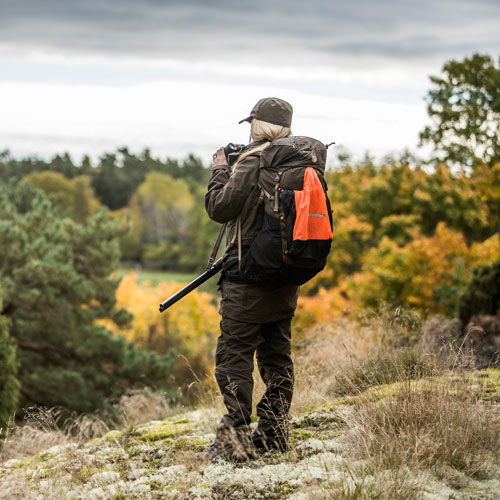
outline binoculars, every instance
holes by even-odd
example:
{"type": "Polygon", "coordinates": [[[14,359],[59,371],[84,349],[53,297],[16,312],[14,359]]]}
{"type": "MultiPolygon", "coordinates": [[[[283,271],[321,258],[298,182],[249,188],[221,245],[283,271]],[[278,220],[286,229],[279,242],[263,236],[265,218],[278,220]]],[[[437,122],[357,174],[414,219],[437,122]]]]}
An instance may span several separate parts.
{"type": "Polygon", "coordinates": [[[236,161],[238,157],[241,153],[245,146],[243,145],[236,145],[232,143],[228,143],[224,148],[224,152],[226,157],[228,161],[229,166],[232,166],[236,161]]]}

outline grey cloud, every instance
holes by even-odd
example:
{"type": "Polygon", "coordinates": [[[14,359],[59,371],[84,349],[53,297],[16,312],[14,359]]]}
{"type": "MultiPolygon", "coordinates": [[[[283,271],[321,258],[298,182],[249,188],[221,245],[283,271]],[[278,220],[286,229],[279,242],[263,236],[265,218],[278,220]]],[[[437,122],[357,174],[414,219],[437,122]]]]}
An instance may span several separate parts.
{"type": "Polygon", "coordinates": [[[0,0],[0,49],[4,51],[18,51],[38,49],[67,53],[80,53],[104,55],[196,59],[234,57],[247,60],[304,61],[311,57],[320,60],[347,60],[353,57],[395,60],[440,58],[460,55],[476,50],[500,53],[500,43],[494,21],[500,19],[500,3],[496,0],[420,0],[358,0],[348,2],[344,0],[260,0],[235,2],[227,0],[0,0]]]}
{"type": "Polygon", "coordinates": [[[372,41],[372,43],[356,42],[332,44],[322,48],[326,51],[353,57],[360,56],[377,56],[398,59],[403,59],[408,60],[438,56],[441,58],[449,53],[451,48],[455,53],[464,54],[468,54],[472,51],[482,52],[491,50],[491,45],[480,40],[465,42],[458,40],[451,44],[443,45],[437,37],[424,37],[420,38],[412,38],[387,42],[372,41]]]}

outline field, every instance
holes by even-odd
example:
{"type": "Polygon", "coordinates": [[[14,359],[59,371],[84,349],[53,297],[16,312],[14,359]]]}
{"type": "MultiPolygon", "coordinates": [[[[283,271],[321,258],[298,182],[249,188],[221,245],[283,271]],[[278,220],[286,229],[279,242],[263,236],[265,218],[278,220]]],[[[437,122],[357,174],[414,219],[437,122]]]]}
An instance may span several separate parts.
{"type": "MultiPolygon", "coordinates": [[[[140,267],[120,267],[116,273],[120,278],[126,275],[132,271],[136,271],[138,283],[146,284],[146,282],[152,286],[156,286],[158,283],[163,281],[168,282],[174,281],[180,283],[186,283],[191,281],[198,275],[194,273],[179,273],[175,272],[144,269],[140,267]]],[[[201,269],[200,274],[204,271],[201,269]]]]}
{"type": "MultiPolygon", "coordinates": [[[[206,270],[201,267],[198,273],[187,273],[167,271],[162,271],[158,270],[127,267],[120,267],[116,273],[118,277],[122,278],[132,272],[137,272],[137,283],[143,286],[154,287],[161,283],[178,283],[182,285],[189,283],[206,270]]],[[[199,286],[197,290],[204,292],[208,292],[213,294],[217,294],[217,285],[218,275],[199,286]]],[[[167,297],[163,297],[162,300],[167,297]]]]}

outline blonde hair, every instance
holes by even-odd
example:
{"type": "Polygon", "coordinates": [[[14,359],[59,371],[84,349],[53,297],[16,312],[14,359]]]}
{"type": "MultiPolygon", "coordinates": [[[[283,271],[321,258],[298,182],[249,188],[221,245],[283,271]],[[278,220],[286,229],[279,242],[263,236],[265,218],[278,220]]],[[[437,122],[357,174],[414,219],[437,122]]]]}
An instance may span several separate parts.
{"type": "Polygon", "coordinates": [[[238,163],[245,158],[250,155],[263,150],[271,143],[269,142],[279,138],[289,137],[292,133],[291,128],[274,124],[253,118],[251,122],[250,141],[258,141],[265,140],[267,141],[242,154],[238,159],[237,163],[238,163]]]}

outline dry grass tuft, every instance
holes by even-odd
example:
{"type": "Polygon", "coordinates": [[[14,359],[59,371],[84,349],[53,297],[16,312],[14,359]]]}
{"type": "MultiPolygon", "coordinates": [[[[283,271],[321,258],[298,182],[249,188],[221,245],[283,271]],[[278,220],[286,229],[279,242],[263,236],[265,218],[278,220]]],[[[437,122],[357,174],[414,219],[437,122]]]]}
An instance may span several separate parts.
{"type": "Polygon", "coordinates": [[[342,396],[361,393],[370,387],[421,378],[439,374],[439,367],[433,357],[424,355],[416,349],[410,348],[389,350],[382,348],[374,353],[373,355],[361,360],[354,360],[339,373],[329,388],[330,393],[342,396]]]}
{"type": "Polygon", "coordinates": [[[148,422],[152,420],[162,420],[172,413],[165,396],[148,389],[139,391],[134,391],[121,397],[119,401],[114,405],[114,410],[117,417],[115,422],[105,420],[95,415],[83,415],[68,417],[67,412],[41,407],[29,408],[25,413],[23,422],[19,424],[12,424],[8,430],[6,437],[0,444],[0,462],[11,459],[34,455],[53,446],[76,442],[82,443],[103,435],[113,428],[120,427],[132,428],[139,424],[148,422]]]}
{"type": "Polygon", "coordinates": [[[122,396],[119,401],[115,406],[120,416],[120,420],[123,424],[128,426],[133,425],[137,425],[148,422],[152,420],[162,420],[173,413],[164,395],[146,388],[141,390],[136,390],[122,396]]]}
{"type": "Polygon", "coordinates": [[[401,384],[398,393],[386,401],[381,402],[365,401],[359,404],[352,416],[350,437],[353,441],[355,451],[359,458],[369,459],[376,468],[386,468],[397,470],[403,464],[421,469],[431,469],[437,466],[448,466],[472,476],[481,477],[489,473],[493,463],[499,464],[500,450],[500,416],[494,406],[479,399],[467,379],[440,378],[424,387],[408,379],[406,384],[401,384]]]}
{"type": "Polygon", "coordinates": [[[25,421],[23,425],[12,425],[7,431],[6,437],[1,444],[0,455],[0,462],[15,458],[34,455],[53,446],[61,444],[65,444],[71,441],[71,437],[57,425],[57,416],[54,411],[50,411],[45,408],[38,408],[34,407],[27,410],[25,416],[25,421]]]}
{"type": "Polygon", "coordinates": [[[406,312],[399,308],[393,311],[387,309],[378,314],[369,312],[356,320],[340,318],[333,324],[323,325],[310,329],[305,340],[297,346],[295,357],[296,382],[294,392],[293,411],[301,413],[305,410],[329,401],[336,396],[360,392],[371,386],[396,381],[409,376],[421,376],[435,372],[433,361],[429,358],[424,360],[420,355],[420,350],[409,351],[407,346],[416,344],[421,326],[421,317],[411,312],[406,312]]]}
{"type": "Polygon", "coordinates": [[[376,325],[365,325],[346,319],[341,319],[334,324],[318,326],[310,330],[307,341],[303,342],[297,346],[294,359],[295,367],[295,384],[292,410],[296,413],[302,413],[309,408],[320,405],[331,399],[330,387],[334,384],[336,379],[355,359],[368,357],[370,353],[380,349],[385,332],[376,325]]]}
{"type": "Polygon", "coordinates": [[[403,468],[396,470],[387,470],[379,471],[367,470],[365,466],[351,466],[346,469],[340,479],[334,480],[318,489],[318,492],[307,497],[311,500],[413,500],[419,497],[421,489],[414,476],[410,470],[403,468]]]}
{"type": "Polygon", "coordinates": [[[437,350],[435,344],[429,345],[428,325],[421,338],[421,323],[416,317],[403,318],[397,309],[393,316],[386,313],[364,318],[360,321],[341,320],[337,324],[314,329],[309,332],[308,341],[296,354],[297,379],[294,406],[296,414],[342,395],[357,395],[356,404],[347,414],[344,444],[352,455],[351,481],[330,484],[327,489],[330,498],[403,498],[415,498],[422,485],[415,487],[415,472],[430,473],[434,478],[446,471],[480,479],[500,469],[500,416],[494,404],[480,399],[480,395],[471,378],[459,375],[474,365],[473,352],[450,340],[450,323],[436,318],[431,327],[444,329],[447,335],[437,350]],[[366,398],[362,395],[369,387],[398,383],[390,388],[390,397],[385,398],[382,392],[375,402],[372,394],[366,398]],[[432,382],[424,386],[416,380],[430,377],[432,382]],[[363,471],[358,471],[358,463],[362,464],[363,471]]]}

